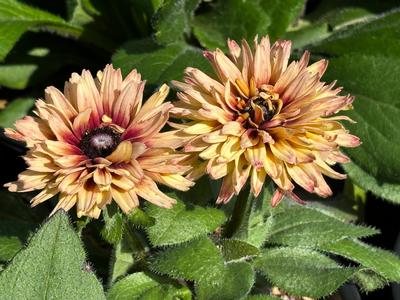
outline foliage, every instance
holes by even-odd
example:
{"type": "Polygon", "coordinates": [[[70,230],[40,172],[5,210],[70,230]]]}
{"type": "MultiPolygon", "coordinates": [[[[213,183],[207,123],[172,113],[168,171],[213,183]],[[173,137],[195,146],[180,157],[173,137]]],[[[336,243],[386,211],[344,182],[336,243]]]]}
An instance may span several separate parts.
{"type": "MultiPolygon", "coordinates": [[[[150,204],[141,206],[125,216],[115,205],[103,211],[101,221],[83,222],[72,220],[62,211],[46,219],[55,203],[29,209],[30,194],[22,196],[0,191],[0,299],[9,299],[223,299],[277,299],[267,293],[273,285],[292,295],[320,298],[330,295],[347,282],[355,282],[365,293],[381,288],[393,281],[400,282],[400,258],[389,251],[367,244],[363,239],[379,233],[378,229],[343,219],[337,208],[329,209],[312,201],[303,207],[285,200],[276,208],[270,208],[273,187],[266,185],[258,198],[248,197],[240,223],[231,231],[227,230],[232,222],[235,200],[222,208],[215,205],[215,192],[221,184],[202,177],[190,192],[168,193],[178,201],[172,209],[164,209],[150,204]],[[110,269],[103,273],[104,265],[110,269]]],[[[367,1],[243,0],[129,0],[113,1],[91,0],[39,1],[1,0],[0,6],[0,72],[1,100],[7,100],[6,109],[0,109],[0,127],[10,127],[18,119],[30,113],[35,98],[43,97],[43,87],[50,85],[60,88],[71,72],[83,69],[98,70],[110,61],[125,74],[136,67],[147,82],[146,95],[162,84],[182,79],[185,67],[197,67],[209,74],[212,70],[201,51],[218,47],[226,51],[226,38],[251,40],[256,36],[269,35],[272,40],[284,38],[293,40],[293,58],[298,58],[306,48],[311,51],[311,61],[326,57],[331,63],[323,80],[329,82],[335,80],[356,98],[354,109],[346,114],[359,123],[350,127],[351,132],[360,137],[363,143],[360,147],[346,151],[353,163],[342,165],[350,179],[346,184],[355,184],[377,196],[396,204],[400,204],[400,117],[400,87],[397,81],[400,75],[400,6],[394,1],[367,1]]],[[[320,202],[339,204],[339,198],[351,206],[355,198],[343,188],[336,188],[334,198],[320,202]]],[[[19,156],[24,151],[21,146],[1,136],[1,147],[19,156]]]]}

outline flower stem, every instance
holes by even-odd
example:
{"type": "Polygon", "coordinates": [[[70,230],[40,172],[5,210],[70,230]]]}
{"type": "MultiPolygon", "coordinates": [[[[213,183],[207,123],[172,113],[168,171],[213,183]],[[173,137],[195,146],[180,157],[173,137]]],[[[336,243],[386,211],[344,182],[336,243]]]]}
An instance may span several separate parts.
{"type": "Polygon", "coordinates": [[[247,203],[250,190],[250,188],[248,184],[240,191],[240,192],[237,197],[233,210],[232,214],[230,219],[226,225],[223,235],[226,238],[231,238],[238,230],[242,224],[245,215],[247,210],[247,203]]]}

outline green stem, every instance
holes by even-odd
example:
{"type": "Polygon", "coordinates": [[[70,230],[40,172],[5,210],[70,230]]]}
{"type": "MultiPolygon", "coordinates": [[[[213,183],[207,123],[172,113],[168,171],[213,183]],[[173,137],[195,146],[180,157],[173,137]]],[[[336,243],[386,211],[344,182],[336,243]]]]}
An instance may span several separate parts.
{"type": "Polygon", "coordinates": [[[250,188],[248,184],[240,191],[240,192],[236,200],[232,214],[232,215],[225,228],[223,235],[226,238],[231,238],[238,230],[242,224],[245,215],[247,210],[247,204],[250,188]]]}

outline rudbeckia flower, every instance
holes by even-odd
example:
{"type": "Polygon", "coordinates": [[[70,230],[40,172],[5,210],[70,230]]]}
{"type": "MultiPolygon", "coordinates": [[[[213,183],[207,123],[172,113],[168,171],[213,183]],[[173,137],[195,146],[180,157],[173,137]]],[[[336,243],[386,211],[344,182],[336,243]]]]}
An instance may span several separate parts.
{"type": "Polygon", "coordinates": [[[334,88],[335,82],[328,84],[320,81],[329,63],[325,60],[320,60],[308,66],[310,54],[306,51],[299,61],[293,61],[289,64],[292,42],[283,40],[275,42],[271,47],[269,37],[263,37],[259,43],[256,37],[252,50],[246,41],[242,41],[241,47],[234,41],[228,39],[229,57],[218,49],[212,52],[207,51],[203,54],[211,63],[217,76],[212,77],[195,68],[186,68],[184,82],[173,82],[180,91],[173,113],[176,117],[189,119],[186,123],[172,125],[178,129],[176,133],[185,144],[184,151],[199,156],[200,162],[188,178],[195,179],[207,172],[212,179],[224,178],[217,201],[227,203],[234,194],[238,194],[246,182],[250,178],[251,191],[255,197],[259,194],[266,179],[271,178],[277,187],[276,191],[271,201],[272,205],[278,204],[284,194],[299,202],[303,202],[293,192],[294,182],[306,190],[324,197],[331,195],[331,190],[324,179],[323,175],[342,180],[346,176],[335,171],[330,166],[338,162],[343,163],[348,162],[349,158],[339,151],[339,147],[354,147],[360,144],[359,138],[350,134],[339,121],[344,120],[353,121],[345,116],[332,116],[340,111],[351,108],[353,97],[349,95],[339,96],[341,88],[334,88]]]}
{"type": "Polygon", "coordinates": [[[114,200],[125,213],[139,205],[138,196],[159,206],[169,208],[176,201],[160,191],[155,183],[161,183],[180,190],[187,190],[193,183],[181,176],[191,168],[185,162],[187,155],[175,152],[170,141],[169,132],[159,133],[167,121],[172,104],[168,102],[163,103],[170,89],[165,84],[143,104],[142,99],[145,82],[141,80],[141,75],[134,70],[123,80],[120,69],[115,70],[111,65],[107,65],[103,72],[99,71],[95,80],[89,71],[84,70],[81,75],[73,73],[69,81],[65,83],[64,93],[53,87],[48,87],[45,91],[45,100],[38,100],[36,104],[35,117],[27,116],[15,123],[16,129],[6,129],[6,135],[11,138],[25,142],[29,150],[24,158],[29,168],[18,176],[18,181],[6,184],[9,190],[15,192],[26,192],[36,190],[43,190],[31,200],[32,207],[59,194],[59,200],[53,211],[60,209],[69,210],[75,205],[78,217],[87,216],[98,218],[103,207],[114,200]]]}

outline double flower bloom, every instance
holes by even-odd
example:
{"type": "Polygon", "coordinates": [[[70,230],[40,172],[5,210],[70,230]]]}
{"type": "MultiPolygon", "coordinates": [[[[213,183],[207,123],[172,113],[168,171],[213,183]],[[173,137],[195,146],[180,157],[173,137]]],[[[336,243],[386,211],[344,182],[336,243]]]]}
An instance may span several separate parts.
{"type": "Polygon", "coordinates": [[[193,184],[195,180],[207,173],[212,179],[223,179],[217,203],[225,203],[238,194],[249,179],[252,193],[257,197],[267,177],[271,178],[277,187],[271,203],[276,206],[285,194],[297,201],[301,201],[293,192],[293,181],[306,190],[325,197],[332,193],[322,175],[343,180],[346,176],[333,170],[329,165],[348,162],[348,157],[339,151],[339,147],[354,147],[360,144],[359,138],[349,134],[339,120],[353,121],[345,116],[334,116],[337,112],[351,108],[353,97],[338,95],[341,89],[320,81],[327,67],[327,61],[322,60],[310,65],[308,51],[297,61],[289,62],[291,43],[287,41],[278,41],[271,46],[268,37],[264,37],[251,48],[245,40],[240,47],[235,41],[228,40],[229,58],[218,49],[213,52],[205,51],[205,57],[211,62],[216,74],[215,79],[197,69],[186,68],[184,82],[172,82],[179,90],[177,103],[164,102],[170,88],[164,85],[143,104],[144,82],[135,69],[123,79],[120,71],[109,65],[94,78],[87,70],[80,75],[74,73],[64,87],[64,93],[53,87],[47,87],[44,100],[36,101],[35,117],[28,116],[16,122],[16,129],[6,129],[7,137],[26,142],[29,150],[24,158],[29,168],[19,175],[18,181],[6,184],[10,191],[25,192],[35,190],[43,190],[31,200],[33,206],[59,194],[59,199],[54,211],[61,209],[68,210],[76,205],[78,217],[87,216],[98,218],[102,208],[113,200],[127,213],[139,205],[139,197],[162,207],[171,207],[175,201],[158,189],[157,182],[186,192],[193,184]],[[172,130],[160,132],[167,122],[172,130]],[[174,118],[174,122],[168,122],[170,115],[174,118]]]}

